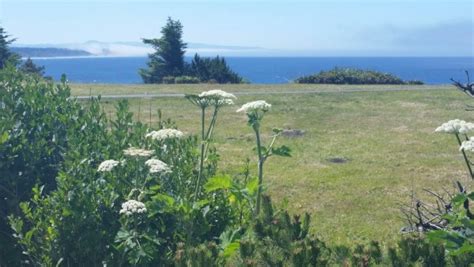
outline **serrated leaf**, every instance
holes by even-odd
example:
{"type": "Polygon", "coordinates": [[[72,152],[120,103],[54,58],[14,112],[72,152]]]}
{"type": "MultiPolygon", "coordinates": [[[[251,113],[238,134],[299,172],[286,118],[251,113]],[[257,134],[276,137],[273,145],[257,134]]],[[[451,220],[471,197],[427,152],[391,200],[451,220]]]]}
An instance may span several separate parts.
{"type": "Polygon", "coordinates": [[[207,192],[211,192],[219,190],[225,190],[230,189],[232,185],[232,181],[231,177],[227,176],[216,176],[211,178],[210,178],[204,186],[204,188],[207,192]]]}

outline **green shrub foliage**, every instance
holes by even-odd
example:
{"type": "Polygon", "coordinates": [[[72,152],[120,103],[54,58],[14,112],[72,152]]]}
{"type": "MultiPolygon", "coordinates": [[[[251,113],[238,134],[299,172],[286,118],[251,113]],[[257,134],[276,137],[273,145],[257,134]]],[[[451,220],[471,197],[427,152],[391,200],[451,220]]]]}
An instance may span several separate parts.
{"type": "Polygon", "coordinates": [[[335,68],[328,71],[322,71],[317,74],[306,76],[301,77],[296,79],[294,83],[322,84],[424,84],[420,81],[404,81],[398,77],[388,73],[384,73],[376,71],[368,70],[363,70],[351,68],[335,68]]]}
{"type": "Polygon", "coordinates": [[[81,133],[79,121],[83,119],[80,113],[81,107],[73,100],[69,99],[69,89],[63,82],[56,85],[42,81],[37,77],[28,76],[11,67],[0,72],[0,203],[0,264],[8,264],[10,256],[15,255],[10,228],[7,223],[7,216],[11,214],[19,215],[19,203],[30,200],[32,193],[32,189],[37,183],[41,185],[42,191],[46,193],[56,189],[56,183],[55,178],[70,147],[69,135],[81,133]]]}

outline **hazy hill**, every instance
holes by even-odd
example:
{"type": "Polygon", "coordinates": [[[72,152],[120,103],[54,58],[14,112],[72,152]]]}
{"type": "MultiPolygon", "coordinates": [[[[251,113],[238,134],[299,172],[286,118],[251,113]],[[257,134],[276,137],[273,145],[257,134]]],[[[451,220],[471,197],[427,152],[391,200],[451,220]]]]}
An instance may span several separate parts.
{"type": "MultiPolygon", "coordinates": [[[[17,44],[15,49],[22,48],[42,48],[51,49],[55,48],[60,49],[64,49],[77,51],[78,50],[90,54],[74,54],[74,56],[82,55],[105,56],[146,56],[154,51],[152,47],[141,42],[103,42],[94,40],[81,43],[69,43],[55,44],[51,43],[47,44],[17,44]]],[[[196,52],[203,56],[212,56],[216,55],[227,56],[243,56],[261,55],[266,53],[268,49],[257,47],[234,46],[197,43],[192,43],[188,43],[187,56],[193,56],[196,52]]],[[[60,55],[63,56],[70,56],[68,55],[60,55]]]]}
{"type": "Polygon", "coordinates": [[[85,56],[91,56],[92,54],[86,51],[77,49],[57,48],[53,48],[47,47],[49,48],[39,47],[11,47],[12,51],[18,54],[22,57],[62,57],[85,56]]]}

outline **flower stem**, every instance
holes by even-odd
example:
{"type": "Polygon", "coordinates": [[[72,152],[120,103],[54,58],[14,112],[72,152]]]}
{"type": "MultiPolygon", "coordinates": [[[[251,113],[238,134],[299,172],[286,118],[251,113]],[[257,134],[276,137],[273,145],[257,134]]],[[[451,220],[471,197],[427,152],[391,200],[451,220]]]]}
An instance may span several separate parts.
{"type": "Polygon", "coordinates": [[[200,186],[203,174],[204,162],[207,156],[207,152],[209,147],[209,140],[211,139],[215,126],[217,119],[218,109],[217,105],[214,110],[213,115],[206,133],[205,128],[205,107],[202,108],[201,117],[201,129],[202,133],[200,162],[199,169],[198,177],[196,182],[194,199],[197,200],[198,197],[200,193],[200,186]]]}
{"type": "Polygon", "coordinates": [[[198,173],[195,190],[194,201],[196,201],[198,197],[198,193],[200,181],[202,176],[204,164],[205,142],[205,107],[201,107],[201,132],[202,136],[201,140],[200,157],[200,161],[198,173]]]}
{"type": "MultiPolygon", "coordinates": [[[[473,180],[474,178],[474,177],[471,166],[469,159],[468,159],[466,154],[464,150],[465,149],[461,149],[461,151],[462,153],[466,164],[470,175],[473,180]]],[[[455,135],[457,139],[459,145],[460,145],[461,147],[462,143],[458,134],[456,133],[455,135]]]]}
{"type": "Polygon", "coordinates": [[[255,123],[253,126],[256,136],[257,147],[258,157],[258,184],[257,195],[256,212],[255,210],[256,215],[258,215],[260,211],[261,201],[262,185],[263,181],[263,168],[264,158],[262,154],[261,147],[261,143],[258,123],[255,123]]]}

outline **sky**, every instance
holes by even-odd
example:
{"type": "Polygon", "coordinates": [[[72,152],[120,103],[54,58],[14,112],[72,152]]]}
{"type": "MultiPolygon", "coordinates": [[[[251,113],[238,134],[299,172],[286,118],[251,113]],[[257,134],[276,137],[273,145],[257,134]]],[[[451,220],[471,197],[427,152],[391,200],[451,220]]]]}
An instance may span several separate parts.
{"type": "Polygon", "coordinates": [[[271,55],[307,56],[474,56],[474,0],[325,0],[301,1],[281,0],[239,1],[235,0],[207,1],[200,0],[188,1],[175,0],[171,1],[150,0],[146,1],[118,0],[113,1],[57,0],[47,1],[35,0],[0,0],[0,24],[22,44],[46,44],[81,43],[92,40],[104,42],[140,42],[141,38],[159,37],[161,28],[165,23],[168,16],[181,21],[184,27],[184,38],[185,42],[218,45],[252,47],[259,53],[271,55]]]}

